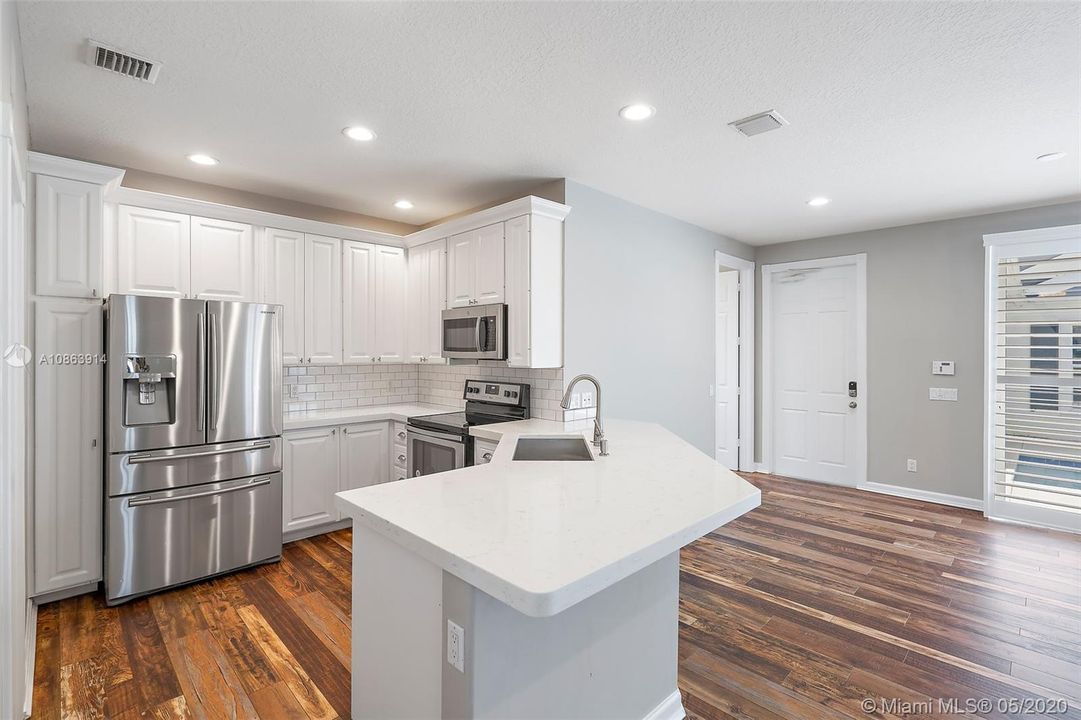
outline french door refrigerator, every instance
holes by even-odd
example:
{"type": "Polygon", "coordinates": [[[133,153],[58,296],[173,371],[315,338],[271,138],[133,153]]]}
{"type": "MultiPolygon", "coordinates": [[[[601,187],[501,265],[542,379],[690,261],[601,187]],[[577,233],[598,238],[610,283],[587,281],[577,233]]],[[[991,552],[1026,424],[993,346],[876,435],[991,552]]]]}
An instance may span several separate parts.
{"type": "Polygon", "coordinates": [[[105,303],[106,339],[105,393],[106,433],[104,573],[107,603],[115,604],[167,587],[280,558],[282,543],[282,387],[281,306],[277,305],[120,295],[111,295],[105,303]]]}

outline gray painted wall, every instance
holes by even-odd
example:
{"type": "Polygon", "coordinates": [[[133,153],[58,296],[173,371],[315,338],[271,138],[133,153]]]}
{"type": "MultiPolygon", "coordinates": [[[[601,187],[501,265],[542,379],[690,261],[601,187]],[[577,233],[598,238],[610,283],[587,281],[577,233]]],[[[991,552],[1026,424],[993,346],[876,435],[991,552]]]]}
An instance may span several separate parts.
{"type": "Polygon", "coordinates": [[[716,250],[749,259],[755,255],[752,247],[568,180],[565,201],[572,209],[565,222],[565,383],[581,372],[596,375],[603,385],[602,416],[658,422],[712,456],[714,440],[714,405],[707,391],[714,382],[714,254],[716,250]]]}
{"type": "MultiPolygon", "coordinates": [[[[984,276],[983,234],[1081,223],[1081,202],[1042,207],[759,247],[756,256],[760,275],[756,285],[756,339],[761,347],[761,265],[861,253],[867,253],[868,349],[868,481],[980,499],[983,495],[982,464],[984,276]],[[958,387],[959,402],[929,402],[928,387],[958,387]],[[934,359],[956,360],[956,377],[932,376],[929,365],[934,359]],[[918,459],[919,473],[906,472],[906,458],[918,459]]],[[[756,368],[756,457],[761,461],[761,363],[756,368]]]]}

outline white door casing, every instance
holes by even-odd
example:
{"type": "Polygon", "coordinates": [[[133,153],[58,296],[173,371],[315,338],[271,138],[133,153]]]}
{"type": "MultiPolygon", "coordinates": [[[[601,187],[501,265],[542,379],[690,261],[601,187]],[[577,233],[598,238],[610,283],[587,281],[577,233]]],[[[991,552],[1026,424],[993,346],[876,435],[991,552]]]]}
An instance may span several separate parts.
{"type": "Polygon", "coordinates": [[[728,333],[717,332],[715,340],[715,380],[712,392],[716,416],[721,411],[720,402],[730,403],[733,395],[738,396],[738,431],[733,433],[731,415],[723,419],[715,417],[715,459],[736,470],[736,464],[729,465],[718,449],[733,447],[732,435],[739,439],[738,470],[752,472],[759,469],[754,456],[756,431],[755,426],[755,358],[756,348],[754,339],[755,317],[755,285],[756,265],[754,261],[715,251],[714,255],[715,291],[715,313],[730,313],[732,301],[726,273],[738,272],[738,296],[746,301],[737,303],[738,319],[734,321],[735,328],[728,331],[738,339],[735,352],[738,359],[734,366],[731,358],[732,348],[729,344],[728,333]],[[732,369],[738,366],[738,374],[734,386],[729,374],[732,369]]]}
{"type": "Polygon", "coordinates": [[[867,482],[866,438],[867,416],[865,255],[858,255],[763,266],[763,358],[764,420],[763,457],[768,471],[784,476],[854,486],[867,482]],[[850,382],[855,382],[855,396],[850,396],[850,382]]]}
{"type": "Polygon", "coordinates": [[[729,270],[717,273],[717,289],[715,322],[716,354],[716,383],[715,387],[716,433],[715,459],[730,469],[738,470],[740,457],[740,375],[739,352],[740,332],[739,321],[740,299],[740,274],[738,270],[729,270]]]}

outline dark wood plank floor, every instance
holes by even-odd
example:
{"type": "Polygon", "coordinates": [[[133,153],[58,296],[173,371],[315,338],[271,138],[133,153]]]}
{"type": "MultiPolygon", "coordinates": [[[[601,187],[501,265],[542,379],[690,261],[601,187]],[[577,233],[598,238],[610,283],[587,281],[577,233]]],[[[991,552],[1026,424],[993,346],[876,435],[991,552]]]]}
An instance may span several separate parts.
{"type": "MultiPolygon", "coordinates": [[[[845,489],[749,475],[763,490],[763,507],[684,549],[681,562],[680,685],[688,713],[695,718],[854,718],[903,716],[902,708],[883,706],[881,698],[918,702],[952,698],[961,704],[991,700],[991,707],[972,706],[968,713],[916,708],[908,716],[1033,717],[1008,699],[1070,698],[1068,711],[1047,716],[1081,718],[1081,540],[1073,535],[987,522],[977,513],[845,489]],[[867,697],[877,703],[870,714],[861,706],[867,697]]],[[[33,718],[345,718],[349,709],[350,532],[343,531],[287,545],[282,562],[108,609],[99,596],[84,596],[40,607],[33,718]]]]}

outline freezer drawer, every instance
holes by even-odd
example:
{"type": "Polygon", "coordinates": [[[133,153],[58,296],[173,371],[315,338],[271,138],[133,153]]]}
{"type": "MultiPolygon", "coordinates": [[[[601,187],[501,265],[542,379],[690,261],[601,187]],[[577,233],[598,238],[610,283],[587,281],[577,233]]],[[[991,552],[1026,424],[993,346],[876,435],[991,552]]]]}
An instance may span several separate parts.
{"type": "Polygon", "coordinates": [[[268,475],[154,493],[109,498],[106,511],[106,556],[105,579],[107,603],[114,604],[138,595],[277,558],[281,555],[282,543],[281,472],[268,475]]]}
{"type": "Polygon", "coordinates": [[[279,436],[264,439],[114,455],[108,456],[106,471],[106,494],[110,496],[151,492],[271,473],[282,470],[282,441],[279,436]]]}

